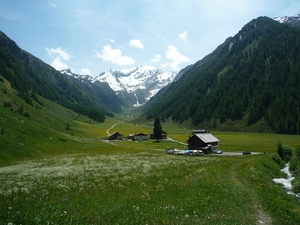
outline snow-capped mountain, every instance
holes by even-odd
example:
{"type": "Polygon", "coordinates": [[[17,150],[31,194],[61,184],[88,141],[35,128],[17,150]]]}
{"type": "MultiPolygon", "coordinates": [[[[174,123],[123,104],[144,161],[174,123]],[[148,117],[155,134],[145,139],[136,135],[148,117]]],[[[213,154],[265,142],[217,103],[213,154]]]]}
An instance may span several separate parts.
{"type": "Polygon", "coordinates": [[[117,95],[121,99],[125,102],[131,105],[138,106],[142,105],[148,101],[152,97],[161,89],[173,81],[177,74],[176,72],[166,72],[154,67],[148,66],[138,66],[133,68],[120,70],[114,70],[112,69],[106,72],[101,73],[100,75],[94,78],[88,75],[81,75],[72,73],[69,69],[60,71],[61,73],[66,75],[73,79],[89,85],[96,84],[99,86],[99,82],[104,83],[110,87],[117,95]]]}
{"type": "Polygon", "coordinates": [[[296,28],[300,29],[300,14],[293,16],[289,16],[277,17],[273,19],[281,23],[289,25],[296,28]]]}
{"type": "Polygon", "coordinates": [[[111,70],[102,73],[94,79],[99,81],[108,83],[111,88],[116,92],[119,97],[127,101],[136,106],[142,105],[146,102],[153,96],[162,88],[173,81],[177,74],[176,72],[166,72],[154,67],[148,66],[139,66],[134,68],[119,70],[111,70]]]}
{"type": "Polygon", "coordinates": [[[65,69],[60,71],[61,73],[66,75],[70,77],[73,77],[77,79],[90,81],[93,82],[94,80],[94,78],[89,75],[84,75],[76,74],[70,71],[72,70],[69,69],[65,69]]]}

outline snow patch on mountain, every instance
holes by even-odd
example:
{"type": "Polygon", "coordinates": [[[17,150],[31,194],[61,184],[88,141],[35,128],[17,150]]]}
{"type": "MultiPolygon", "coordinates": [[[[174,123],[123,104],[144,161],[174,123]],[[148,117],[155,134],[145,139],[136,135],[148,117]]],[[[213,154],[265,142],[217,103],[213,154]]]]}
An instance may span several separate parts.
{"type": "Polygon", "coordinates": [[[94,78],[89,75],[84,75],[76,74],[70,71],[72,70],[69,69],[65,69],[60,71],[61,73],[66,75],[69,76],[77,78],[77,79],[86,80],[93,82],[94,82],[94,78]]]}
{"type": "Polygon", "coordinates": [[[276,17],[273,19],[281,23],[284,23],[288,21],[300,20],[300,14],[293,16],[288,16],[276,17]]]}
{"type": "Polygon", "coordinates": [[[81,75],[72,73],[69,69],[65,70],[61,70],[61,73],[66,75],[71,76],[82,81],[82,82],[87,81],[94,83],[97,81],[107,83],[110,87],[119,97],[124,99],[128,102],[135,106],[140,106],[147,102],[150,98],[154,96],[158,91],[174,80],[177,75],[177,72],[169,72],[163,71],[155,67],[149,66],[138,66],[133,68],[117,70],[113,69],[102,73],[98,76],[94,78],[89,75],[81,75]]]}
{"type": "Polygon", "coordinates": [[[114,70],[112,69],[106,72],[101,73],[100,75],[95,78],[95,80],[108,83],[113,90],[118,93],[125,92],[133,95],[134,99],[137,101],[134,105],[138,106],[146,102],[152,97],[162,88],[173,81],[177,74],[176,72],[167,72],[151,66],[139,66],[134,68],[119,70],[114,70]],[[139,95],[136,94],[139,92],[139,95]]]}
{"type": "Polygon", "coordinates": [[[272,18],[276,21],[280,23],[286,24],[296,28],[300,28],[300,14],[293,16],[285,16],[272,18]]]}

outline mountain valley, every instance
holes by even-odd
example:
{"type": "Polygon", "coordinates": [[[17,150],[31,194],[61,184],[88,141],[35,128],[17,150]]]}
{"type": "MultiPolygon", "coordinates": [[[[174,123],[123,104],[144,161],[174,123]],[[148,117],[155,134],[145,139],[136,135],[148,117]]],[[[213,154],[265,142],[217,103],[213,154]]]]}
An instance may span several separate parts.
{"type": "Polygon", "coordinates": [[[53,132],[75,132],[75,130],[65,130],[76,125],[75,121],[81,120],[90,123],[102,123],[106,117],[121,117],[126,111],[126,118],[131,118],[133,105],[137,106],[134,112],[138,122],[151,121],[158,116],[163,122],[168,121],[178,125],[183,124],[192,129],[196,127],[213,130],[236,131],[269,132],[296,134],[300,132],[299,106],[300,72],[300,31],[294,26],[287,26],[282,18],[283,24],[265,17],[261,17],[251,21],[243,27],[239,33],[234,36],[230,37],[213,52],[196,63],[185,68],[178,73],[166,72],[156,68],[147,66],[140,66],[124,70],[109,70],[94,78],[87,75],[76,75],[69,70],[57,71],[53,68],[19,47],[2,32],[0,36],[0,78],[1,84],[0,107],[0,128],[5,135],[0,136],[7,139],[2,142],[2,148],[7,148],[12,145],[19,149],[19,143],[26,146],[31,146],[34,142],[29,136],[37,131],[39,135],[54,135],[53,132]],[[28,127],[30,123],[31,129],[25,129],[21,119],[28,127]],[[141,114],[136,112],[142,110],[141,114]]]}

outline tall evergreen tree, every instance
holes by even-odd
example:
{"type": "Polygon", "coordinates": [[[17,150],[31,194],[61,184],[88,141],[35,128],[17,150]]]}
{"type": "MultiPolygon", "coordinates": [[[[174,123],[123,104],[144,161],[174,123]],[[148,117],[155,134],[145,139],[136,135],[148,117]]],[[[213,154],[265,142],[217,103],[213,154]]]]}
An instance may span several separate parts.
{"type": "Polygon", "coordinates": [[[160,120],[157,116],[154,122],[154,126],[153,133],[154,138],[156,138],[158,143],[159,139],[162,139],[162,134],[161,136],[162,131],[162,127],[160,121],[160,120]]]}

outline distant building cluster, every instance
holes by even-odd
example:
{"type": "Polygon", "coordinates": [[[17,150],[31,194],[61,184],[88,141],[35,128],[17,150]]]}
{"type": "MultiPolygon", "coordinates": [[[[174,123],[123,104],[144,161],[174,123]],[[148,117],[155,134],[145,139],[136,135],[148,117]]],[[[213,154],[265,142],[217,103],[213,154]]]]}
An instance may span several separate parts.
{"type": "MultiPolygon", "coordinates": [[[[213,135],[205,130],[193,130],[192,133],[193,135],[188,137],[190,138],[187,141],[187,149],[192,150],[200,150],[205,154],[209,154],[213,152],[215,152],[219,150],[219,142],[220,140],[218,139],[213,135]]],[[[150,139],[155,139],[154,135],[153,133],[149,134],[139,133],[130,134],[126,137],[119,132],[114,132],[109,138],[109,140],[123,140],[125,139],[135,141],[142,141],[150,139]]],[[[167,133],[164,131],[162,131],[162,139],[167,139],[167,133]]]]}
{"type": "MultiPolygon", "coordinates": [[[[122,140],[126,139],[134,141],[141,141],[151,139],[155,139],[154,135],[153,133],[149,134],[139,133],[130,134],[127,136],[122,135],[120,132],[114,132],[109,138],[109,140],[122,140]]],[[[167,139],[167,133],[163,131],[162,130],[161,137],[162,135],[162,139],[167,139]]]]}

